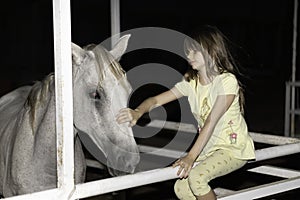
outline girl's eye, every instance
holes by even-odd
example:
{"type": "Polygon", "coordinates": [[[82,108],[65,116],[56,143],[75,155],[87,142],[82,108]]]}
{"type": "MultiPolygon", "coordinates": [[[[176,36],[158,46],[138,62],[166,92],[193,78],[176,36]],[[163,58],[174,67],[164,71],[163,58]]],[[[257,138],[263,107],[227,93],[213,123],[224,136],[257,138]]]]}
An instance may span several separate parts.
{"type": "Polygon", "coordinates": [[[99,100],[100,99],[100,95],[98,91],[96,90],[97,91],[93,92],[90,94],[91,98],[99,100]]]}

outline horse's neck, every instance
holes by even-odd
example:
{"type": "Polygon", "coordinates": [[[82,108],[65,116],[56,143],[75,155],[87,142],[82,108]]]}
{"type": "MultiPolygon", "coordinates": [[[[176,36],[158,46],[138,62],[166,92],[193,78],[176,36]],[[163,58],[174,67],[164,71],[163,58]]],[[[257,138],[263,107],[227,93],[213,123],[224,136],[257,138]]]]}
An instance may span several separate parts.
{"type": "Polygon", "coordinates": [[[42,140],[38,142],[41,144],[45,142],[50,142],[48,141],[43,141],[45,137],[48,140],[55,140],[55,94],[53,86],[50,87],[52,87],[48,94],[49,94],[43,101],[36,106],[35,110],[33,123],[31,125],[33,130],[33,134],[34,134],[36,139],[38,140],[42,140]]]}
{"type": "MultiPolygon", "coordinates": [[[[36,111],[36,115],[35,117],[36,119],[34,124],[35,134],[41,138],[48,136],[46,137],[52,140],[50,141],[55,140],[56,142],[56,107],[55,94],[54,89],[55,91],[54,84],[50,87],[52,92],[49,92],[49,95],[41,105],[39,105],[36,111]],[[42,137],[39,136],[44,136],[42,137]]],[[[43,142],[44,141],[40,142],[43,143],[43,142]]]]}

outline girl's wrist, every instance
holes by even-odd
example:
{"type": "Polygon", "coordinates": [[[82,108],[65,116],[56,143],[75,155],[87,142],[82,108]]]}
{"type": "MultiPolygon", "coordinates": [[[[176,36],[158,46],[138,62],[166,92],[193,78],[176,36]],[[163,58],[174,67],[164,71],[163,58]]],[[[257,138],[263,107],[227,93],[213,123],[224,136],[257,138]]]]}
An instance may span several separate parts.
{"type": "Polygon", "coordinates": [[[139,110],[141,109],[137,108],[133,110],[137,113],[138,119],[144,114],[139,110]]]}
{"type": "Polygon", "coordinates": [[[187,155],[191,160],[195,161],[198,156],[198,155],[195,154],[191,152],[190,151],[187,155]]]}

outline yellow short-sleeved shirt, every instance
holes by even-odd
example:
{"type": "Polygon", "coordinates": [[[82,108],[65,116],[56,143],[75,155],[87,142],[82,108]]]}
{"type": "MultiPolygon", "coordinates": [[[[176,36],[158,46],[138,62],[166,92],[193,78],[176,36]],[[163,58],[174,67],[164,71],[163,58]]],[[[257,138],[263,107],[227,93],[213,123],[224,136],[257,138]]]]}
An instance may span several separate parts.
{"type": "Polygon", "coordinates": [[[175,85],[175,86],[183,95],[187,97],[193,114],[198,123],[200,128],[203,126],[206,119],[209,114],[218,95],[222,95],[235,94],[235,99],[229,108],[220,119],[216,126],[212,135],[208,142],[199,156],[199,160],[204,156],[208,156],[216,150],[218,149],[222,149],[230,151],[234,157],[241,159],[255,159],[255,151],[253,141],[249,135],[247,125],[240,111],[239,98],[239,86],[236,77],[230,73],[224,73],[215,77],[211,83],[206,85],[202,85],[198,82],[196,86],[196,80],[192,80],[189,82],[183,80],[175,85]]]}

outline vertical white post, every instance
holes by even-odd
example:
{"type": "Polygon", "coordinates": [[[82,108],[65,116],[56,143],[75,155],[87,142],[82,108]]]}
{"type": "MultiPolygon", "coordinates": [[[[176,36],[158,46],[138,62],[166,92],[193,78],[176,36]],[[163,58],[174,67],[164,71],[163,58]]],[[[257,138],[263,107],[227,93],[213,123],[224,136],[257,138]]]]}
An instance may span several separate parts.
{"type": "Polygon", "coordinates": [[[57,162],[58,188],[63,190],[65,195],[70,195],[70,193],[74,188],[74,152],[73,119],[73,102],[72,79],[72,69],[71,46],[71,27],[70,4],[70,0],[53,0],[53,13],[54,33],[55,79],[56,107],[56,123],[57,145],[57,162]]]}
{"type": "MultiPolygon", "coordinates": [[[[297,45],[297,28],[298,8],[298,0],[294,0],[294,10],[293,29],[293,44],[292,48],[293,52],[292,63],[292,83],[295,83],[296,79],[296,57],[297,53],[296,49],[297,45]]],[[[292,110],[291,117],[291,125],[290,129],[291,135],[293,138],[295,135],[295,112],[294,114],[295,108],[295,85],[291,85],[291,112],[292,110]]]]}
{"type": "Polygon", "coordinates": [[[112,37],[111,43],[111,47],[113,47],[116,43],[120,37],[120,4],[119,0],[112,0],[110,1],[111,11],[111,33],[112,37]]]}

